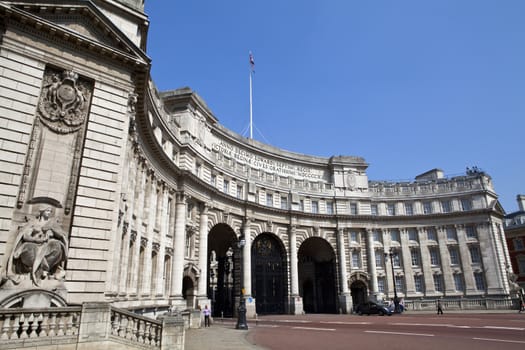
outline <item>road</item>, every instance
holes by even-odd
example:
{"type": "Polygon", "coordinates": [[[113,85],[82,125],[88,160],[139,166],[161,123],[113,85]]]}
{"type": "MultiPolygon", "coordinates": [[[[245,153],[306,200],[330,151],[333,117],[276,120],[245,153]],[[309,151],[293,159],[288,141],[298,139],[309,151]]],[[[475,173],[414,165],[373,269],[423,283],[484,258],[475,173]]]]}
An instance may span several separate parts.
{"type": "Polygon", "coordinates": [[[371,349],[387,348],[391,350],[399,349],[407,350],[436,349],[460,349],[493,350],[500,347],[506,350],[525,349],[525,314],[510,313],[470,314],[462,313],[441,315],[429,314],[406,314],[387,316],[323,315],[290,316],[285,315],[260,317],[255,325],[253,320],[249,325],[250,329],[248,340],[252,343],[267,349],[278,350],[300,349],[305,350],[371,349]]]}

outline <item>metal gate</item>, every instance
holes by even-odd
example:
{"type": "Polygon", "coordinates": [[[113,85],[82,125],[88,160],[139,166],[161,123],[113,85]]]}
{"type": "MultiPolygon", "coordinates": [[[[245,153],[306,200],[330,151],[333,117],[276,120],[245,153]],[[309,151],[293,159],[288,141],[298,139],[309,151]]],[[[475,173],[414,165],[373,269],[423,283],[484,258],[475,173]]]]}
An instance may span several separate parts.
{"type": "Polygon", "coordinates": [[[256,299],[256,312],[259,314],[281,314],[285,312],[284,306],[286,293],[286,261],[279,241],[272,236],[267,234],[261,234],[254,242],[252,249],[252,282],[253,294],[256,299]]]}

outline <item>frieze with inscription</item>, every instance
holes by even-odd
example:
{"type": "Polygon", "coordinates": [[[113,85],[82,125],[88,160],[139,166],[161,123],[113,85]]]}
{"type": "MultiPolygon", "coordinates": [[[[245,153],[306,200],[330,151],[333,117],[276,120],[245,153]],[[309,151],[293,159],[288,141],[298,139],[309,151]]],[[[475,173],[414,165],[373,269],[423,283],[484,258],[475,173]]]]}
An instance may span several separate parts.
{"type": "Polygon", "coordinates": [[[300,178],[305,178],[315,180],[323,180],[324,176],[322,170],[307,167],[274,160],[251,153],[222,141],[221,142],[213,144],[213,150],[224,156],[234,159],[240,163],[248,165],[253,168],[262,170],[284,176],[290,176],[300,178]]]}

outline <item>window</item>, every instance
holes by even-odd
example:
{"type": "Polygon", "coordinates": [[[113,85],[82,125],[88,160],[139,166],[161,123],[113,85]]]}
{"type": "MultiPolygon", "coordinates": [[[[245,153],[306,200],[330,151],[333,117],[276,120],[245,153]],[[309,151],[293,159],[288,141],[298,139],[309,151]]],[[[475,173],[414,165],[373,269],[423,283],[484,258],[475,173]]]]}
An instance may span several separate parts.
{"type": "Polygon", "coordinates": [[[385,278],[383,277],[379,277],[377,278],[378,286],[378,292],[383,293],[385,292],[385,278]]]}
{"type": "Polygon", "coordinates": [[[524,246],[523,241],[521,238],[517,238],[515,239],[514,240],[514,249],[518,251],[520,250],[524,250],[524,246]]]}
{"type": "Polygon", "coordinates": [[[400,242],[400,238],[399,231],[395,229],[391,230],[390,231],[390,235],[391,241],[396,242],[400,242]]]}
{"type": "Polygon", "coordinates": [[[311,204],[311,212],[314,213],[318,213],[319,211],[319,205],[318,201],[312,201],[311,204]]]}
{"type": "Polygon", "coordinates": [[[483,275],[481,272],[475,272],[474,275],[474,277],[476,285],[476,289],[480,291],[484,291],[485,289],[485,283],[483,275]]]}
{"type": "Polygon", "coordinates": [[[353,250],[352,253],[352,268],[356,268],[356,269],[361,267],[361,260],[360,251],[358,250],[353,250]]]}
{"type": "Polygon", "coordinates": [[[401,261],[400,254],[398,253],[393,256],[393,263],[394,267],[401,267],[401,261]]]}
{"type": "Polygon", "coordinates": [[[334,203],[330,201],[331,202],[326,202],[326,213],[331,215],[334,214],[334,203]]]}
{"type": "Polygon", "coordinates": [[[229,194],[229,182],[228,180],[224,180],[223,183],[223,192],[229,194]]]}
{"type": "Polygon", "coordinates": [[[432,212],[432,207],[431,202],[424,202],[423,205],[423,213],[426,214],[431,214],[432,212]]]}
{"type": "Polygon", "coordinates": [[[470,199],[461,199],[461,207],[463,211],[467,211],[472,209],[472,203],[470,199]]]}
{"type": "Polygon", "coordinates": [[[405,203],[405,214],[408,215],[412,215],[414,214],[413,209],[413,207],[412,203],[405,203]]]}
{"type": "MultiPolygon", "coordinates": [[[[357,203],[350,203],[350,214],[353,215],[357,215],[358,213],[357,203]]],[[[375,214],[371,214],[373,215],[377,215],[377,213],[375,214]]]]}
{"type": "Polygon", "coordinates": [[[467,226],[466,227],[466,232],[467,238],[472,239],[477,239],[477,234],[475,226],[469,225],[467,226]]]}
{"type": "Polygon", "coordinates": [[[377,204],[372,204],[371,207],[371,215],[375,215],[374,216],[378,215],[378,208],[377,204]]]}
{"type": "Polygon", "coordinates": [[[436,232],[434,228],[428,228],[427,231],[427,238],[428,240],[437,241],[437,236],[436,232]]]}
{"type": "Polygon", "coordinates": [[[518,256],[517,257],[518,268],[518,272],[520,275],[524,275],[525,273],[525,256],[521,255],[520,255],[518,256]]]}
{"type": "Polygon", "coordinates": [[[455,287],[456,292],[457,291],[463,291],[464,289],[463,279],[461,274],[455,274],[453,275],[455,287]]]}
{"type": "Polygon", "coordinates": [[[300,211],[304,211],[304,201],[302,198],[299,202],[299,209],[300,211]]]}
{"type": "Polygon", "coordinates": [[[457,241],[457,236],[456,229],[453,227],[447,227],[446,230],[447,240],[452,241],[457,241]]]}
{"type": "Polygon", "coordinates": [[[408,237],[410,241],[414,241],[417,242],[418,240],[418,234],[416,229],[412,228],[410,229],[408,229],[408,237]]]}
{"type": "Polygon", "coordinates": [[[210,184],[215,187],[216,187],[217,180],[217,176],[214,174],[212,174],[210,180],[210,184]]]}
{"type": "Polygon", "coordinates": [[[195,174],[196,176],[200,176],[201,174],[201,164],[199,163],[195,163],[195,174]]]}
{"type": "Polygon", "coordinates": [[[288,198],[285,196],[281,196],[280,201],[281,199],[281,209],[288,209],[288,198]]]}
{"type": "Polygon", "coordinates": [[[419,266],[420,264],[420,256],[419,251],[415,249],[411,249],[410,251],[411,255],[411,260],[412,266],[419,266]]]}
{"type": "Polygon", "coordinates": [[[452,247],[449,249],[450,261],[451,265],[459,265],[460,261],[459,259],[459,255],[458,248],[454,247],[452,247]]]}
{"type": "Polygon", "coordinates": [[[353,231],[351,232],[350,233],[350,238],[351,242],[359,243],[360,239],[359,241],[359,233],[354,231],[353,231]]]}
{"type": "Polygon", "coordinates": [[[375,257],[376,267],[383,267],[383,255],[378,251],[376,251],[375,257]]]}
{"type": "Polygon", "coordinates": [[[395,282],[397,291],[404,291],[404,276],[395,276],[395,282]]]}
{"type": "Polygon", "coordinates": [[[422,293],[424,292],[423,285],[423,279],[422,275],[414,275],[414,281],[415,291],[418,293],[422,293]]]}
{"type": "Polygon", "coordinates": [[[373,233],[373,238],[374,242],[382,242],[381,231],[379,230],[374,230],[373,233]]]}
{"type": "Polygon", "coordinates": [[[434,276],[433,274],[433,280],[435,292],[436,291],[442,292],[443,290],[443,288],[442,275],[439,275],[435,274],[434,276]]]}
{"type": "Polygon", "coordinates": [[[388,215],[392,216],[395,215],[396,215],[395,208],[395,204],[387,204],[387,211],[388,215]]]}
{"type": "Polygon", "coordinates": [[[243,197],[243,192],[244,194],[243,187],[242,185],[237,185],[237,189],[236,194],[237,198],[242,199],[243,197]]]}
{"type": "Polygon", "coordinates": [[[451,204],[449,200],[446,200],[441,202],[442,211],[443,213],[447,213],[451,212],[451,204]]]}
{"type": "Polygon", "coordinates": [[[430,257],[431,265],[436,266],[440,265],[439,264],[439,253],[437,249],[435,248],[431,248],[430,247],[429,252],[430,257]]]}
{"type": "Polygon", "coordinates": [[[269,206],[273,206],[273,194],[269,193],[267,193],[266,196],[266,205],[269,206]]]}
{"type": "Polygon", "coordinates": [[[481,257],[479,247],[475,246],[469,246],[469,250],[471,258],[471,262],[474,264],[478,264],[481,263],[481,257]]]}

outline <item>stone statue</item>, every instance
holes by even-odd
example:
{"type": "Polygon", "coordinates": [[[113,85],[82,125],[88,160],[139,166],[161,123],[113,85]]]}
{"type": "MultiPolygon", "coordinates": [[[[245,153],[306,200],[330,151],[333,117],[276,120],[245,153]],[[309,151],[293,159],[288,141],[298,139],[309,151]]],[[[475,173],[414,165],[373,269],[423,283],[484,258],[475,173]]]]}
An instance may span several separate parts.
{"type": "Polygon", "coordinates": [[[40,210],[38,215],[20,228],[13,246],[13,250],[9,258],[7,268],[7,278],[16,284],[20,283],[21,275],[29,273],[31,280],[36,286],[40,286],[40,282],[45,279],[52,277],[56,279],[60,279],[64,277],[64,264],[67,258],[68,246],[67,235],[64,231],[55,217],[51,218],[52,210],[50,206],[40,210]]]}
{"type": "Polygon", "coordinates": [[[518,276],[510,271],[510,267],[508,265],[507,268],[507,275],[509,283],[510,289],[510,293],[512,294],[516,294],[520,296],[523,296],[523,290],[517,282],[516,284],[517,278],[518,276]]]}

